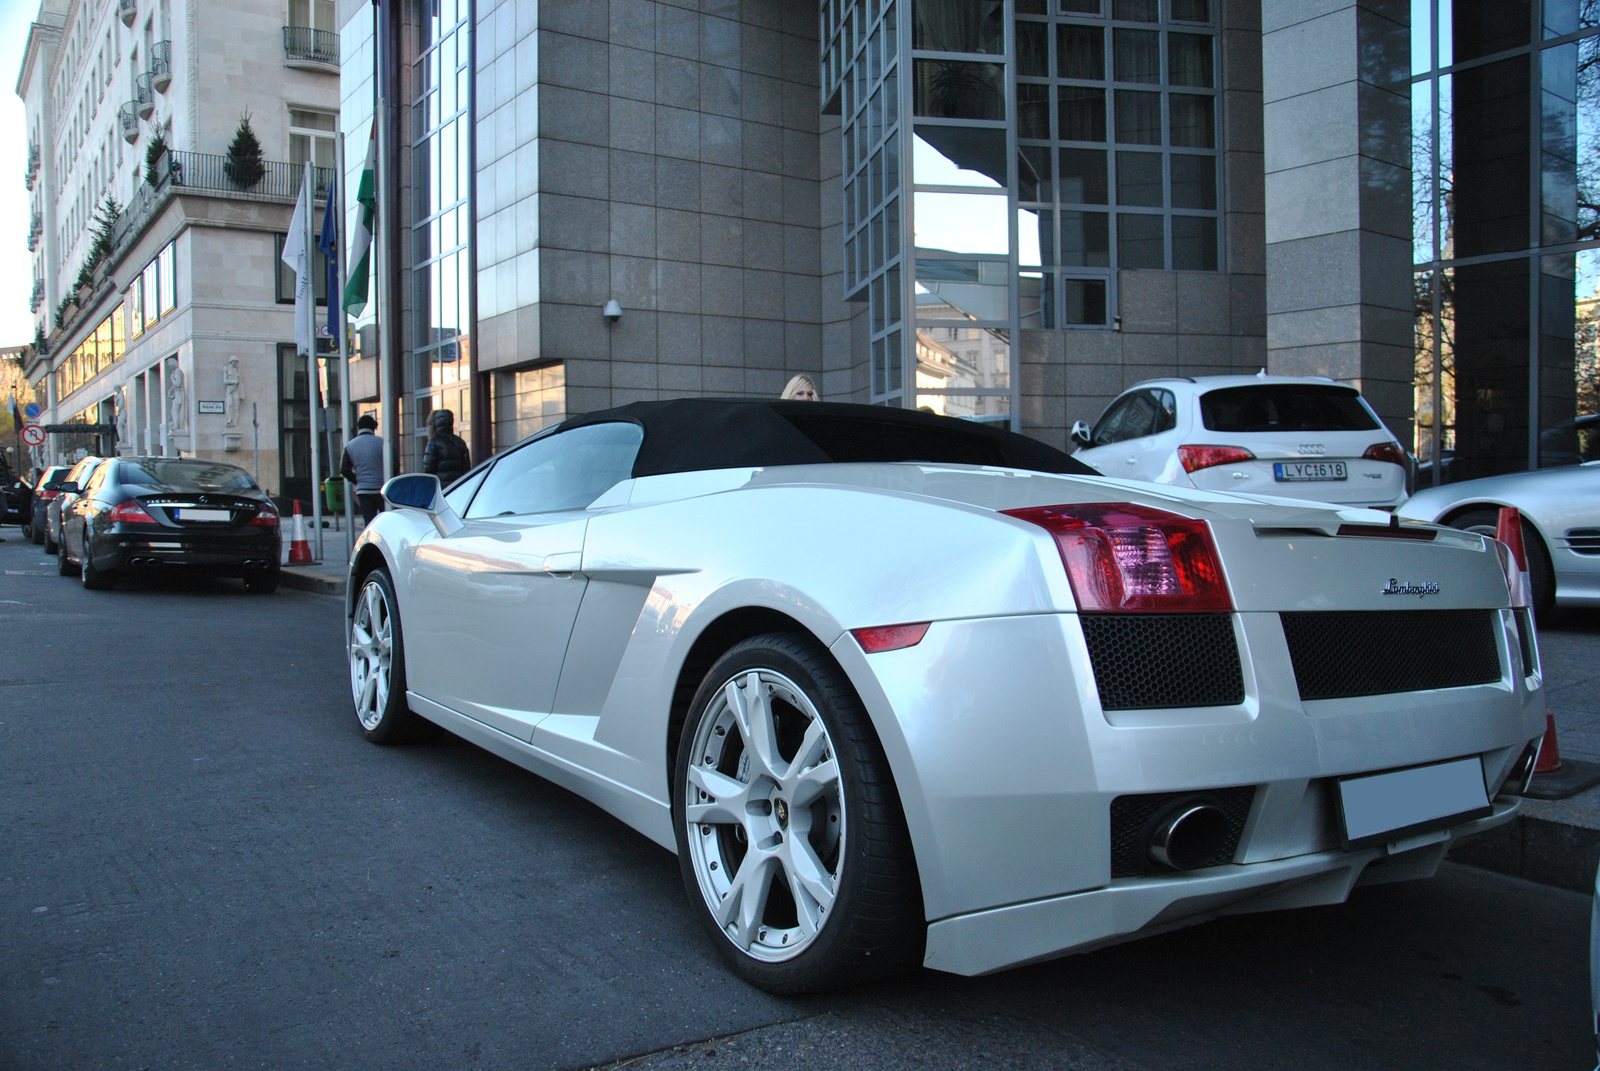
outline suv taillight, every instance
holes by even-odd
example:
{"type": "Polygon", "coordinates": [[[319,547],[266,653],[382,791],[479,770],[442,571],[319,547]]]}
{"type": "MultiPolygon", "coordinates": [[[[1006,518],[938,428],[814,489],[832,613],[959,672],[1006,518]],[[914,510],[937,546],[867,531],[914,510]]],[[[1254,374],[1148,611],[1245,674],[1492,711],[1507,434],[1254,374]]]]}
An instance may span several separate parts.
{"type": "Polygon", "coordinates": [[[1188,474],[1206,468],[1245,461],[1255,460],[1255,455],[1247,449],[1229,446],[1184,444],[1178,447],[1178,453],[1181,464],[1188,474]]]}
{"type": "Polygon", "coordinates": [[[36,492],[35,497],[42,501],[47,501],[59,496],[58,490],[48,489],[42,489],[36,492]]]}
{"type": "Polygon", "coordinates": [[[1404,453],[1397,443],[1389,442],[1381,442],[1373,444],[1366,449],[1362,455],[1363,459],[1390,463],[1405,467],[1406,461],[1404,453]]]}
{"type": "Polygon", "coordinates": [[[250,526],[261,526],[276,527],[279,523],[279,516],[275,508],[269,504],[263,504],[259,509],[256,515],[246,524],[250,526]]]}
{"type": "Polygon", "coordinates": [[[1225,612],[1233,609],[1224,572],[1207,522],[1128,502],[1047,506],[1004,511],[1006,515],[1044,527],[1054,537],[1080,612],[1225,612]]]}
{"type": "Polygon", "coordinates": [[[114,523],[129,523],[152,524],[158,523],[143,507],[137,500],[127,500],[114,507],[109,514],[109,520],[114,523]]]}

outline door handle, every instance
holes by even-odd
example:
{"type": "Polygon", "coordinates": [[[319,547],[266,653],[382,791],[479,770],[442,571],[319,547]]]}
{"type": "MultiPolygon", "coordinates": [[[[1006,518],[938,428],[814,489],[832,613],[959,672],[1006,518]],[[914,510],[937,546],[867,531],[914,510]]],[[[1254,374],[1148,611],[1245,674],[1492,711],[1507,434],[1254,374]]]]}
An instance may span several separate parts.
{"type": "Polygon", "coordinates": [[[1137,458],[1130,456],[1125,459],[1125,463],[1128,465],[1137,465],[1137,458]]]}
{"type": "Polygon", "coordinates": [[[546,556],[541,567],[545,574],[569,576],[578,571],[581,565],[582,552],[566,552],[546,556]]]}

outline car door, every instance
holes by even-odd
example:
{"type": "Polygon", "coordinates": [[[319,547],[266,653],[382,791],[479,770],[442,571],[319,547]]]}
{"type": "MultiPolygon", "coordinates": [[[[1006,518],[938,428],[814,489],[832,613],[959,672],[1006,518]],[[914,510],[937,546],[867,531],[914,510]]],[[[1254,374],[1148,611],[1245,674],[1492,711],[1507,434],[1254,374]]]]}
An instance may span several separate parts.
{"type": "Polygon", "coordinates": [[[610,422],[584,426],[533,440],[500,458],[486,473],[463,514],[461,530],[446,538],[430,531],[414,546],[403,622],[409,688],[424,697],[524,741],[531,740],[534,727],[551,711],[567,646],[587,582],[580,569],[587,516],[583,509],[616,483],[629,478],[643,431],[634,423],[610,422]]]}
{"type": "Polygon", "coordinates": [[[69,511],[63,514],[63,543],[69,547],[69,556],[81,562],[85,555],[85,544],[89,536],[89,521],[95,502],[95,496],[104,482],[111,468],[111,464],[100,464],[94,470],[83,490],[74,499],[69,511]]]}
{"type": "Polygon", "coordinates": [[[1142,474],[1149,444],[1141,441],[1152,434],[1161,408],[1152,391],[1142,388],[1131,392],[1114,402],[1101,417],[1094,430],[1091,447],[1079,453],[1080,458],[1107,476],[1131,479],[1154,479],[1142,474]]]}

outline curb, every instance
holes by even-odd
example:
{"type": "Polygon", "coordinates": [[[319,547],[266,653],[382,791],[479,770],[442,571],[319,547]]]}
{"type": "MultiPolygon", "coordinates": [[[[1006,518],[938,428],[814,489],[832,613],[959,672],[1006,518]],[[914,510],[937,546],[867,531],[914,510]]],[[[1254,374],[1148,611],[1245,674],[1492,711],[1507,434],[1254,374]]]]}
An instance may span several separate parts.
{"type": "Polygon", "coordinates": [[[1512,821],[1450,850],[1451,861],[1589,895],[1594,894],[1596,869],[1600,864],[1600,795],[1592,791],[1562,802],[1524,799],[1521,812],[1512,821]]]}
{"type": "Polygon", "coordinates": [[[346,580],[342,577],[334,577],[312,569],[285,566],[280,569],[280,586],[325,595],[343,596],[346,589],[346,580]]]}

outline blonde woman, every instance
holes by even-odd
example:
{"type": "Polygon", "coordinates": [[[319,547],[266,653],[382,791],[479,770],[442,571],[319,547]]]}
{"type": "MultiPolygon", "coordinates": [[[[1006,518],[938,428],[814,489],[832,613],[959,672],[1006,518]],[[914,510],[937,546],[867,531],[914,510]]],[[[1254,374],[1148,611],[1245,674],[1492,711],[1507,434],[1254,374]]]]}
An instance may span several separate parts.
{"type": "Polygon", "coordinates": [[[820,395],[814,382],[810,377],[804,374],[796,374],[787,383],[780,396],[782,400],[820,401],[820,395]]]}

